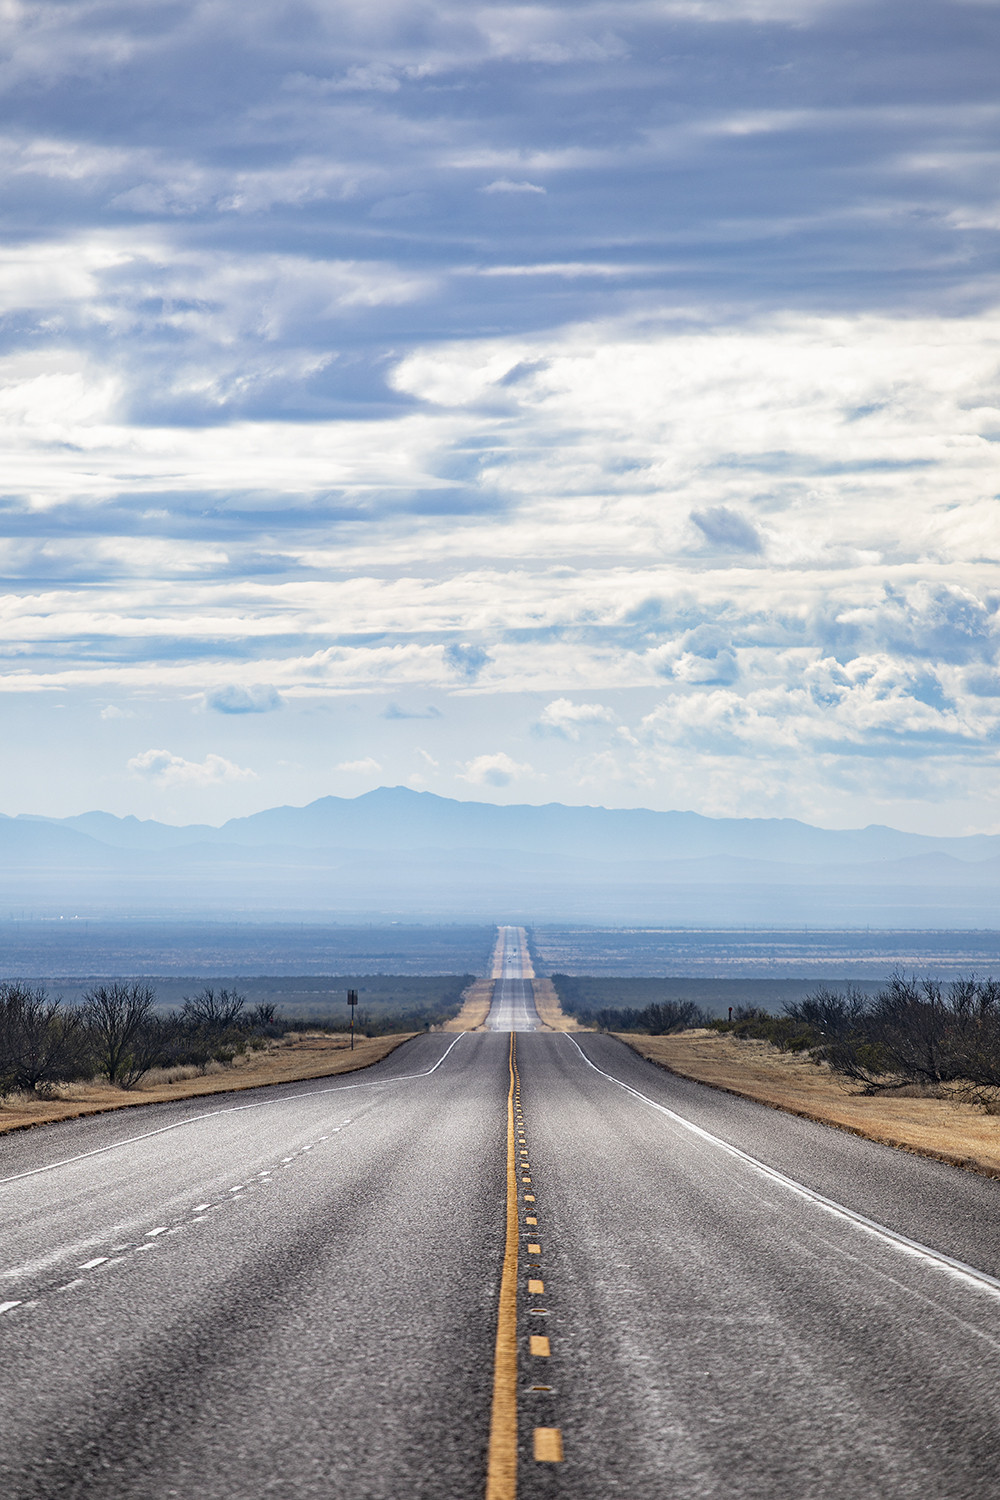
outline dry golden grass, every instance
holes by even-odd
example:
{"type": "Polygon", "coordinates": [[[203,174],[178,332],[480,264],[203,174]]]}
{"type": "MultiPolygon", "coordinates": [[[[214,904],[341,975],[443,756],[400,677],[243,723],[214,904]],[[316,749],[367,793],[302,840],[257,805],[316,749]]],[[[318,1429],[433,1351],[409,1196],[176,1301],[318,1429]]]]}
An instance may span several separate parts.
{"type": "Polygon", "coordinates": [[[952,1097],[908,1097],[861,1094],[826,1068],[794,1054],[783,1054],[766,1042],[740,1039],[707,1031],[693,1031],[660,1038],[622,1033],[619,1038],[643,1056],[680,1075],[803,1117],[838,1127],[874,1140],[1000,1178],[1000,1119],[971,1104],[952,1097]]]}
{"type": "Polygon", "coordinates": [[[562,1011],[556,990],[551,980],[535,978],[533,982],[534,1003],[543,1025],[552,1030],[559,1031],[576,1031],[581,1029],[576,1019],[565,1015],[562,1011]]]}
{"type": "Polygon", "coordinates": [[[304,1033],[291,1036],[260,1051],[242,1055],[231,1068],[211,1063],[205,1073],[184,1066],[149,1074],[134,1090],[124,1091],[99,1081],[60,1085],[51,1098],[42,1099],[26,1094],[10,1096],[0,1104],[0,1132],[124,1108],[300,1080],[326,1077],[367,1067],[388,1055],[414,1033],[357,1039],[352,1053],[348,1036],[304,1033]]]}
{"type": "Polygon", "coordinates": [[[463,992],[463,1006],[456,1017],[443,1024],[442,1030],[452,1032],[459,1032],[479,1029],[484,1025],[491,1005],[494,985],[494,979],[478,979],[463,992]]]}

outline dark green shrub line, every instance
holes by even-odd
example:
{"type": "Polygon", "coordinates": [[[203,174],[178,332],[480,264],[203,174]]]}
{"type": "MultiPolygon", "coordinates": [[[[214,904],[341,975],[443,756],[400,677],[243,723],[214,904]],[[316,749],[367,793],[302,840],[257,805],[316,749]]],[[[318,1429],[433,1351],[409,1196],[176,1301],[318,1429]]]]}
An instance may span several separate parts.
{"type": "Polygon", "coordinates": [[[606,1008],[590,1013],[589,1017],[601,1031],[640,1032],[652,1035],[661,1035],[706,1025],[708,1018],[693,1001],[666,1001],[651,1004],[640,1010],[632,1008],[613,1009],[606,1008]]]}
{"type": "MultiPolygon", "coordinates": [[[[693,1000],[659,999],[641,1007],[617,1004],[595,1007],[593,1000],[595,986],[599,993],[606,993],[610,983],[555,972],[551,977],[563,1010],[568,1014],[603,1031],[643,1032],[658,1035],[708,1024],[708,1016],[693,1000]]],[[[635,988],[637,982],[625,980],[626,987],[635,988]]],[[[649,981],[640,981],[644,987],[649,981]]]]}
{"type": "Polygon", "coordinates": [[[1000,1087],[1000,982],[992,978],[963,977],[945,986],[934,980],[909,977],[897,972],[871,996],[849,986],[843,994],[821,989],[798,1004],[787,1005],[783,1016],[774,1016],[748,1008],[736,1012],[732,1021],[712,1021],[714,1030],[765,1040],[784,1050],[807,1050],[817,1061],[826,1061],[833,1070],[875,1092],[913,1084],[933,1087],[956,1082],[988,1089],[1000,1087]]]}
{"type": "Polygon", "coordinates": [[[822,986],[800,1001],[785,1004],[780,1015],[749,1005],[736,1007],[731,1020],[709,1019],[693,1001],[667,1001],[638,1008],[608,1006],[597,1010],[589,1002],[595,981],[553,974],[563,1009],[608,1031],[634,1031],[657,1035],[702,1025],[725,1034],[766,1041],[782,1051],[806,1053],[872,1093],[914,1084],[931,1088],[959,1084],[975,1089],[1000,1089],[1000,980],[973,976],[958,979],[945,986],[936,980],[911,978],[897,971],[872,994],[850,985],[840,992],[822,986]]]}
{"type": "MultiPolygon", "coordinates": [[[[211,1063],[232,1064],[236,1057],[292,1030],[347,1031],[351,1022],[342,1018],[333,1023],[279,1017],[275,1004],[264,1002],[250,1008],[240,991],[207,987],[193,997],[185,997],[179,1010],[166,1015],[156,1013],[156,991],[145,981],[127,980],[95,985],[86,992],[79,1006],[69,1007],[47,995],[44,989],[17,982],[0,983],[0,1097],[17,1090],[46,1094],[57,1084],[99,1076],[124,1089],[134,1088],[153,1068],[195,1066],[205,1072],[211,1063]]],[[[356,1018],[355,1031],[372,1037],[399,1031],[420,1031],[458,1011],[460,991],[440,1014],[425,1010],[371,1016],[363,1012],[356,1018]]]]}

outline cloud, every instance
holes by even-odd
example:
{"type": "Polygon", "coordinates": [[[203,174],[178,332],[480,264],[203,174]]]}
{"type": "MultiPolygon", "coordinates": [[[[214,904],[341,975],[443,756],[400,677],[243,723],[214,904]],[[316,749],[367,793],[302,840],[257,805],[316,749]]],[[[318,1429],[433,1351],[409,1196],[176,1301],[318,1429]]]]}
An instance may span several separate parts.
{"type": "MultiPolygon", "coordinates": [[[[264,712],[266,691],[305,710],[268,726],[297,740],[310,706],[355,701],[381,760],[395,719],[450,693],[441,764],[466,766],[477,745],[545,726],[546,773],[576,786],[563,743],[602,725],[552,708],[616,703],[636,740],[622,785],[729,798],[739,777],[770,810],[769,757],[801,757],[783,797],[811,776],[821,792],[927,757],[912,827],[944,785],[993,786],[997,668],[996,461],[1000,441],[994,113],[995,49],[982,45],[983,7],[951,7],[948,26],[910,25],[892,9],[873,30],[859,9],[807,0],[622,0],[516,6],[305,6],[296,25],[273,7],[220,0],[158,12],[66,0],[57,6],[7,6],[1,72],[7,102],[0,173],[10,231],[0,252],[0,435],[5,457],[0,513],[2,692],[95,705],[142,702],[160,723],[200,698],[219,712],[264,712]],[[640,726],[665,701],[671,725],[640,726]]],[[[308,754],[315,784],[328,772],[329,743],[319,737],[308,754]]],[[[987,793],[967,791],[970,818],[1000,818],[987,793]]],[[[37,759],[28,743],[5,771],[8,786],[37,759]]]]}
{"type": "Polygon", "coordinates": [[[134,711],[121,708],[115,705],[111,704],[104,707],[100,712],[100,719],[107,721],[130,719],[135,717],[134,711]]]}
{"type": "Polygon", "coordinates": [[[150,749],[135,756],[127,762],[127,770],[135,776],[153,781],[162,786],[175,786],[202,787],[242,781],[256,778],[257,773],[250,769],[242,767],[216,754],[209,753],[202,762],[192,762],[163,749],[150,749]]]}
{"type": "Polygon", "coordinates": [[[539,730],[577,741],[583,729],[602,723],[613,723],[616,717],[610,708],[596,703],[575,703],[566,698],[558,698],[549,703],[542,712],[538,721],[539,730]]]}
{"type": "Polygon", "coordinates": [[[1000,648],[1000,597],[985,598],[959,585],[921,580],[908,587],[887,585],[876,603],[840,610],[830,636],[886,649],[906,656],[955,663],[994,663],[1000,648]]]}
{"type": "Polygon", "coordinates": [[[488,194],[545,194],[546,190],[543,186],[527,181],[514,181],[509,179],[501,178],[493,181],[479,189],[480,192],[488,194]]]}
{"type": "Polygon", "coordinates": [[[733,683],[739,676],[739,665],[734,652],[728,648],[719,650],[710,656],[700,656],[691,652],[684,652],[673,661],[665,675],[671,675],[678,681],[690,683],[733,683]]]}
{"type": "Polygon", "coordinates": [[[700,511],[692,511],[690,518],[712,545],[722,549],[753,554],[763,552],[763,542],[757,529],[747,518],[724,506],[716,506],[700,511]]]}
{"type": "Polygon", "coordinates": [[[530,765],[517,763],[505,753],[497,752],[490,754],[482,754],[469,761],[461,775],[461,779],[473,784],[483,784],[495,787],[507,786],[513,779],[534,774],[530,765]]]}
{"type": "Polygon", "coordinates": [[[285,701],[275,687],[266,685],[244,686],[237,684],[230,684],[209,691],[205,696],[206,706],[222,714],[233,715],[267,713],[283,707],[285,701]]]}
{"type": "Polygon", "coordinates": [[[483,648],[475,644],[453,643],[446,646],[443,651],[443,658],[447,666],[462,678],[470,682],[475,681],[483,670],[493,659],[483,648]]]}
{"type": "Polygon", "coordinates": [[[369,776],[382,772],[382,765],[371,756],[361,759],[339,763],[334,769],[340,772],[369,776]]]}
{"type": "Polygon", "coordinates": [[[440,719],[442,715],[440,710],[433,705],[429,705],[423,709],[411,709],[405,708],[394,702],[389,702],[382,714],[383,718],[389,720],[427,720],[440,719]]]}

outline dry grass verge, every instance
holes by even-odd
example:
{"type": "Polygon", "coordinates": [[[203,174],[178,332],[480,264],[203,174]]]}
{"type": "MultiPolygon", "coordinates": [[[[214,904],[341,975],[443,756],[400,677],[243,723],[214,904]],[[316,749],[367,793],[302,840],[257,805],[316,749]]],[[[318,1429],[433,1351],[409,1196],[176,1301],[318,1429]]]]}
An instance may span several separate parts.
{"type": "Polygon", "coordinates": [[[701,1030],[666,1036],[619,1034],[619,1039],[650,1060],[679,1075],[799,1116],[843,1129],[873,1140],[994,1177],[1000,1177],[1000,1120],[974,1105],[951,1097],[915,1096],[859,1094],[825,1067],[795,1054],[782,1053],[765,1041],[744,1040],[701,1030]]]}
{"type": "Polygon", "coordinates": [[[576,1019],[565,1014],[561,1007],[557,991],[550,979],[534,978],[532,982],[535,1007],[544,1026],[555,1031],[576,1031],[582,1029],[576,1019]]]}
{"type": "Polygon", "coordinates": [[[476,980],[463,994],[463,1005],[457,1016],[445,1023],[441,1029],[450,1032],[459,1032],[479,1029],[484,1026],[492,1001],[494,982],[492,978],[476,980]]]}
{"type": "Polygon", "coordinates": [[[416,1033],[357,1039],[352,1053],[348,1036],[304,1033],[287,1037],[258,1052],[245,1053],[231,1067],[212,1066],[204,1073],[188,1067],[153,1072],[134,1089],[127,1092],[100,1081],[59,1085],[52,1097],[43,1099],[25,1094],[10,1096],[0,1104],[0,1132],[130,1107],[334,1075],[364,1068],[382,1059],[416,1033]]]}

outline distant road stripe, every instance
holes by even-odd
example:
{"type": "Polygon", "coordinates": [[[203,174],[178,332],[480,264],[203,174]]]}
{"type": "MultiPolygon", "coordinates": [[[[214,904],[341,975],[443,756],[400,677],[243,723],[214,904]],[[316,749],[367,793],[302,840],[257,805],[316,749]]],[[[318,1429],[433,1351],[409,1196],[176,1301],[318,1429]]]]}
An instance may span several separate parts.
{"type": "MultiPolygon", "coordinates": [[[[450,1044],[434,1065],[424,1072],[387,1079],[371,1079],[338,1087],[327,1087],[280,1098],[261,1099],[248,1104],[230,1106],[198,1114],[148,1132],[100,1147],[53,1163],[0,1179],[0,1187],[115,1150],[208,1119],[228,1114],[284,1104],[329,1093],[337,1093],[357,1088],[385,1086],[430,1076],[445,1060],[450,1052],[466,1033],[462,1031],[450,1044]]],[[[265,1087],[287,1087],[288,1083],[261,1086],[265,1087]]]]}
{"type": "Polygon", "coordinates": [[[489,1441],[486,1500],[515,1500],[517,1485],[517,1282],[519,1231],[518,1189],[515,1164],[514,1093],[516,1079],[515,1034],[511,1031],[509,1057],[510,1082],[507,1103],[507,1185],[505,1250],[500,1290],[495,1351],[493,1395],[489,1441]]]}
{"type": "Polygon", "coordinates": [[[944,1271],[953,1277],[995,1297],[1000,1297],[1000,1280],[942,1252],[937,1251],[855,1211],[810,1188],[681,1116],[593,1063],[572,1036],[564,1033],[589,1067],[639,1100],[666,1116],[679,1126],[829,1213],[880,1239],[890,1247],[944,1271]]]}

